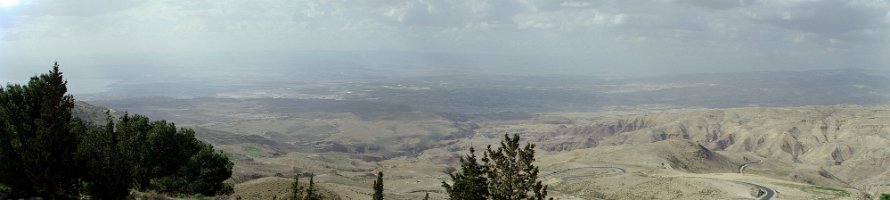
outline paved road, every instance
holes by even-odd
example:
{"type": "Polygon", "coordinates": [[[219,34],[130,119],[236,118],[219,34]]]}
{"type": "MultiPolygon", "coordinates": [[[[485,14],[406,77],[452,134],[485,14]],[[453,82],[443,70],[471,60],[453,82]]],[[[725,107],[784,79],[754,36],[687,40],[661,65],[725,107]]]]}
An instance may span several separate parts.
{"type": "Polygon", "coordinates": [[[719,179],[713,178],[695,177],[691,177],[694,178],[707,179],[721,181],[726,181],[733,182],[741,184],[749,185],[755,187],[764,192],[765,193],[761,195],[754,198],[760,200],[770,200],[775,197],[776,193],[777,192],[773,189],[766,186],[749,182],[742,181],[738,181],[719,179]]]}
{"type": "Polygon", "coordinates": [[[751,185],[758,188],[763,191],[766,192],[757,199],[759,200],[768,200],[772,199],[775,195],[775,190],[772,190],[774,189],[762,185],[746,182],[741,182],[743,183],[751,185]]]}
{"type": "Polygon", "coordinates": [[[758,184],[741,181],[736,181],[736,182],[750,185],[755,187],[761,191],[765,192],[756,199],[760,200],[769,200],[776,196],[776,191],[771,188],[758,184]]]}
{"type": "Polygon", "coordinates": [[[746,169],[747,168],[749,164],[758,163],[762,163],[763,161],[761,158],[759,161],[755,162],[748,162],[743,164],[739,166],[739,170],[738,170],[740,174],[743,174],[744,169],[746,169]]]}
{"type": "MultiPolygon", "coordinates": [[[[586,167],[581,167],[565,169],[551,172],[539,176],[545,177],[557,175],[560,173],[562,173],[574,170],[585,169],[611,169],[615,170],[616,174],[622,174],[627,173],[625,169],[620,167],[602,166],[590,166],[586,167]]],[[[770,200],[775,197],[776,193],[774,189],[758,184],[748,182],[738,181],[733,181],[736,182],[753,186],[764,192],[764,194],[756,198],[759,200],[770,200]]],[[[576,180],[594,176],[602,175],[600,174],[593,174],[589,175],[563,176],[557,176],[562,181],[576,180]]],[[[741,172],[744,168],[741,168],[740,171],[741,172]]],[[[758,163],[763,161],[761,159],[758,163]]],[[[720,180],[719,178],[714,180],[720,180]]]]}
{"type": "MultiPolygon", "coordinates": [[[[746,182],[739,182],[746,184],[751,185],[760,189],[760,190],[765,192],[762,196],[758,197],[758,200],[767,200],[771,199],[776,195],[775,190],[772,189],[768,187],[762,185],[746,182]]],[[[755,162],[749,162],[745,163],[739,167],[739,173],[743,175],[744,169],[746,169],[747,168],[749,164],[760,163],[764,162],[761,158],[759,161],[755,162]]]]}

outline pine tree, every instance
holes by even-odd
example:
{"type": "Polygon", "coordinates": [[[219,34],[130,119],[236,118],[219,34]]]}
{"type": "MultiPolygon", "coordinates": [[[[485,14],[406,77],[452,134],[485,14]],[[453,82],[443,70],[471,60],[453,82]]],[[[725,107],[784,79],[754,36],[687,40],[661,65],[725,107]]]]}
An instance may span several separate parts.
{"type": "Polygon", "coordinates": [[[214,150],[213,146],[200,141],[194,138],[194,131],[190,129],[181,129],[170,137],[160,141],[169,141],[167,142],[159,143],[158,146],[169,150],[181,150],[181,152],[173,151],[163,151],[171,153],[171,157],[165,157],[159,161],[165,163],[170,162],[170,166],[163,165],[158,171],[172,171],[173,174],[161,177],[151,179],[151,185],[159,191],[169,193],[180,193],[193,194],[198,193],[207,196],[230,193],[233,192],[232,186],[223,182],[231,176],[233,164],[223,152],[214,150]]]}
{"type": "Polygon", "coordinates": [[[488,180],[484,175],[487,171],[486,166],[479,164],[476,157],[474,148],[471,147],[468,155],[460,158],[461,168],[460,172],[456,172],[449,174],[449,175],[453,182],[451,185],[445,182],[441,183],[449,195],[449,199],[458,200],[486,200],[489,196],[487,187],[488,185],[488,180]]]}
{"type": "Polygon", "coordinates": [[[206,195],[224,194],[232,191],[231,185],[222,183],[231,176],[232,162],[221,152],[215,151],[212,146],[196,139],[192,129],[177,129],[174,124],[161,121],[149,122],[148,117],[124,115],[116,124],[109,118],[105,127],[97,127],[72,117],[71,111],[74,106],[74,98],[66,94],[67,88],[57,63],[49,73],[33,77],[26,85],[8,85],[0,88],[0,185],[10,198],[41,197],[45,199],[66,199],[79,197],[82,190],[88,192],[94,199],[120,199],[126,196],[131,188],[149,189],[170,193],[200,193],[206,195]]]}
{"type": "Polygon", "coordinates": [[[383,181],[382,176],[383,178],[383,174],[382,172],[378,172],[377,180],[375,182],[374,180],[373,187],[374,191],[373,200],[383,200],[384,195],[383,194],[383,190],[384,184],[383,186],[383,181]]]}
{"type": "Polygon", "coordinates": [[[299,175],[294,175],[293,181],[294,181],[291,186],[291,196],[290,200],[301,200],[303,195],[303,187],[299,185],[299,175]]]}
{"type": "Polygon", "coordinates": [[[130,118],[126,115],[119,120],[119,123],[115,124],[109,114],[105,127],[98,129],[94,129],[88,130],[84,136],[84,140],[80,145],[78,154],[84,161],[87,170],[84,178],[89,184],[87,190],[91,197],[97,199],[122,199],[129,195],[129,190],[133,182],[132,173],[133,169],[132,160],[129,156],[130,152],[126,149],[131,146],[126,138],[129,133],[126,127],[131,123],[130,118]]]}
{"type": "Polygon", "coordinates": [[[522,149],[519,142],[520,137],[514,134],[512,138],[507,134],[498,149],[492,150],[490,145],[487,149],[483,161],[487,167],[486,175],[488,179],[488,190],[492,199],[537,199],[541,200],[546,199],[547,193],[547,188],[541,182],[537,180],[539,169],[531,163],[535,162],[534,155],[534,144],[527,143],[522,149]]]}
{"type": "MultiPolygon", "coordinates": [[[[137,188],[141,190],[145,190],[149,189],[172,193],[190,193],[188,185],[198,178],[198,173],[193,173],[201,171],[202,163],[201,159],[218,160],[213,158],[218,156],[207,154],[213,154],[212,146],[207,145],[200,141],[194,138],[194,130],[182,128],[177,129],[175,124],[162,121],[155,121],[150,124],[149,133],[144,137],[148,138],[142,143],[143,149],[140,163],[135,175],[137,188]],[[201,156],[197,156],[201,151],[205,151],[201,156]]],[[[224,167],[228,164],[224,162],[217,163],[218,167],[224,167]]]]}
{"type": "Polygon", "coordinates": [[[121,140],[125,145],[121,150],[125,154],[132,172],[133,186],[141,190],[148,190],[147,178],[148,178],[152,169],[157,169],[157,163],[163,159],[177,159],[171,155],[157,155],[152,150],[157,147],[150,144],[150,137],[155,131],[148,117],[137,115],[132,115],[126,114],[120,120],[118,130],[122,133],[121,140]]]}
{"type": "Polygon", "coordinates": [[[314,181],[314,174],[310,174],[310,179],[308,188],[306,189],[306,193],[304,198],[302,199],[307,200],[320,200],[320,197],[317,191],[314,181]]]}
{"type": "Polygon", "coordinates": [[[74,105],[74,98],[66,93],[68,88],[56,62],[52,70],[47,74],[32,77],[27,85],[9,85],[5,88],[0,88],[0,118],[5,118],[0,126],[0,147],[2,167],[5,173],[3,178],[18,194],[40,196],[50,199],[68,198],[77,194],[77,181],[79,173],[72,173],[72,169],[76,169],[75,154],[80,138],[80,134],[72,133],[69,126],[73,122],[71,112],[74,105]]]}
{"type": "Polygon", "coordinates": [[[519,136],[514,134],[513,138],[506,134],[499,148],[495,150],[488,146],[481,163],[477,163],[474,149],[470,147],[470,154],[461,158],[461,171],[449,174],[453,182],[451,185],[443,182],[443,186],[451,199],[460,200],[481,200],[485,199],[506,200],[532,199],[539,200],[547,199],[547,187],[537,180],[539,169],[533,165],[534,160],[534,144],[527,144],[520,149],[519,136]]]}

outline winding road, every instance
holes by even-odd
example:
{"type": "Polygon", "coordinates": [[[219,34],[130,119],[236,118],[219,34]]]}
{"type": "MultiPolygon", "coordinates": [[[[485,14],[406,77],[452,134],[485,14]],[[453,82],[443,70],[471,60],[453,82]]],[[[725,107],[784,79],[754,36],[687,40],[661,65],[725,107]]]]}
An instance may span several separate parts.
{"type": "MultiPolygon", "coordinates": [[[[755,187],[762,191],[764,191],[764,194],[758,197],[758,200],[767,200],[772,199],[775,195],[776,193],[774,189],[761,185],[748,182],[737,181],[737,182],[750,185],[755,187]]],[[[739,166],[739,173],[743,175],[745,169],[747,168],[749,164],[759,163],[763,163],[763,159],[759,159],[759,161],[755,162],[748,162],[743,164],[739,166]]]]}
{"type": "Polygon", "coordinates": [[[759,161],[755,162],[748,162],[743,164],[739,166],[739,173],[742,174],[743,174],[744,169],[746,169],[747,168],[749,164],[760,163],[764,162],[763,161],[761,158],[759,161]]]}
{"type": "Polygon", "coordinates": [[[743,182],[739,181],[741,183],[747,184],[756,187],[762,191],[764,191],[764,194],[758,197],[758,200],[768,200],[772,199],[775,195],[776,193],[774,189],[761,185],[747,182],[743,182]]]}
{"type": "MultiPolygon", "coordinates": [[[[546,177],[555,176],[561,181],[565,181],[578,180],[590,177],[608,175],[620,175],[626,173],[625,169],[621,167],[609,166],[587,166],[583,167],[578,167],[559,170],[550,172],[540,175],[542,177],[546,177]],[[612,173],[602,174],[572,175],[574,176],[556,176],[563,173],[565,173],[576,170],[581,170],[583,169],[609,169],[613,170],[612,173]]],[[[757,200],[770,200],[774,198],[776,194],[775,190],[766,186],[759,184],[749,182],[718,179],[708,178],[709,179],[725,181],[729,181],[752,186],[758,189],[764,193],[756,197],[757,200]]],[[[747,164],[755,163],[755,162],[747,163],[740,167],[739,171],[742,172],[747,164]]],[[[763,162],[761,160],[756,163],[763,162]]]]}

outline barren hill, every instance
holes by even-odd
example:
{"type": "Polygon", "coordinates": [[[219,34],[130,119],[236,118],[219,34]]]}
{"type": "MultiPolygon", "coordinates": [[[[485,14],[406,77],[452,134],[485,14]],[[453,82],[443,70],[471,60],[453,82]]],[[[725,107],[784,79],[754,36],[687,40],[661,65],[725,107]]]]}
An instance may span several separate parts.
{"type": "MultiPolygon", "coordinates": [[[[775,188],[785,196],[795,198],[856,198],[890,189],[883,185],[890,179],[887,167],[890,163],[890,129],[890,106],[836,105],[768,108],[760,107],[720,109],[683,109],[544,113],[512,118],[458,117],[451,115],[415,111],[386,113],[363,117],[348,113],[311,112],[305,113],[280,113],[245,110],[222,121],[189,125],[197,130],[197,136],[226,151],[236,161],[234,181],[238,183],[279,174],[289,175],[294,168],[321,175],[319,181],[328,189],[343,196],[360,197],[369,191],[373,172],[382,171],[387,174],[387,189],[389,197],[405,199],[419,198],[428,191],[433,198],[443,198],[440,182],[448,179],[445,174],[470,145],[481,148],[497,142],[504,134],[519,133],[525,141],[537,143],[539,151],[539,164],[544,172],[563,172],[568,174],[543,178],[553,186],[554,194],[570,199],[624,199],[635,196],[629,191],[650,191],[652,196],[664,196],[663,191],[648,188],[679,192],[679,199],[752,198],[748,191],[757,189],[747,182],[755,182],[775,188]],[[613,168],[621,168],[625,173],[616,173],[613,168]]],[[[240,111],[225,104],[199,105],[197,116],[210,116],[214,113],[240,111]],[[215,109],[207,106],[222,106],[227,109],[215,109]]],[[[90,112],[77,112],[94,119],[90,112]]]]}

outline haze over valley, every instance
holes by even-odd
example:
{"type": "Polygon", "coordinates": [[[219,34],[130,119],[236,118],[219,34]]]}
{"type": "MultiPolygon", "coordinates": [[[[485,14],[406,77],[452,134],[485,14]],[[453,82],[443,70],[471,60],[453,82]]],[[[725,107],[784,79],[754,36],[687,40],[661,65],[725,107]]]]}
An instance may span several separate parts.
{"type": "Polygon", "coordinates": [[[224,150],[236,163],[232,181],[238,183],[235,194],[267,199],[271,194],[254,191],[287,179],[263,177],[288,177],[294,170],[316,173],[323,187],[345,199],[362,198],[372,192],[366,185],[373,177],[370,173],[381,171],[389,176],[388,198],[415,199],[429,192],[432,198],[445,198],[439,185],[469,146],[480,148],[495,143],[504,134],[518,133],[524,140],[537,144],[543,181],[551,186],[551,193],[563,199],[709,199],[716,198],[741,199],[757,197],[755,184],[781,191],[782,198],[801,199],[863,198],[886,189],[887,141],[889,79],[885,71],[856,69],[748,72],[669,75],[641,78],[553,75],[479,75],[401,76],[397,78],[328,78],[324,80],[247,80],[231,84],[208,82],[133,83],[114,85],[107,92],[82,95],[87,115],[102,116],[100,105],[121,112],[139,113],[194,128],[198,137],[224,150]],[[164,90],[156,88],[163,84],[195,86],[164,90]]]}
{"type": "Polygon", "coordinates": [[[598,0],[519,0],[513,1],[435,0],[348,1],[326,0],[112,1],[0,0],[0,84],[0,126],[0,167],[0,198],[142,198],[290,199],[303,190],[307,199],[427,199],[462,199],[464,192],[491,199],[501,191],[496,185],[529,181],[517,193],[549,196],[558,199],[890,199],[890,49],[890,0],[652,0],[630,1],[598,0]],[[76,151],[79,176],[57,186],[39,178],[60,170],[39,173],[24,165],[55,166],[52,156],[28,156],[47,133],[73,137],[55,157],[68,158],[76,151]],[[514,166],[470,163],[471,147],[481,163],[504,161],[498,152],[519,152],[514,166]],[[161,166],[149,156],[181,159],[161,166]],[[509,151],[513,143],[534,144],[533,148],[509,151]],[[67,110],[64,93],[75,98],[73,110],[67,110]],[[99,196],[106,185],[119,193],[99,196]],[[61,69],[45,74],[55,60],[61,69]],[[55,133],[32,127],[56,127],[55,133]],[[484,183],[480,192],[472,185],[484,183]]]}

